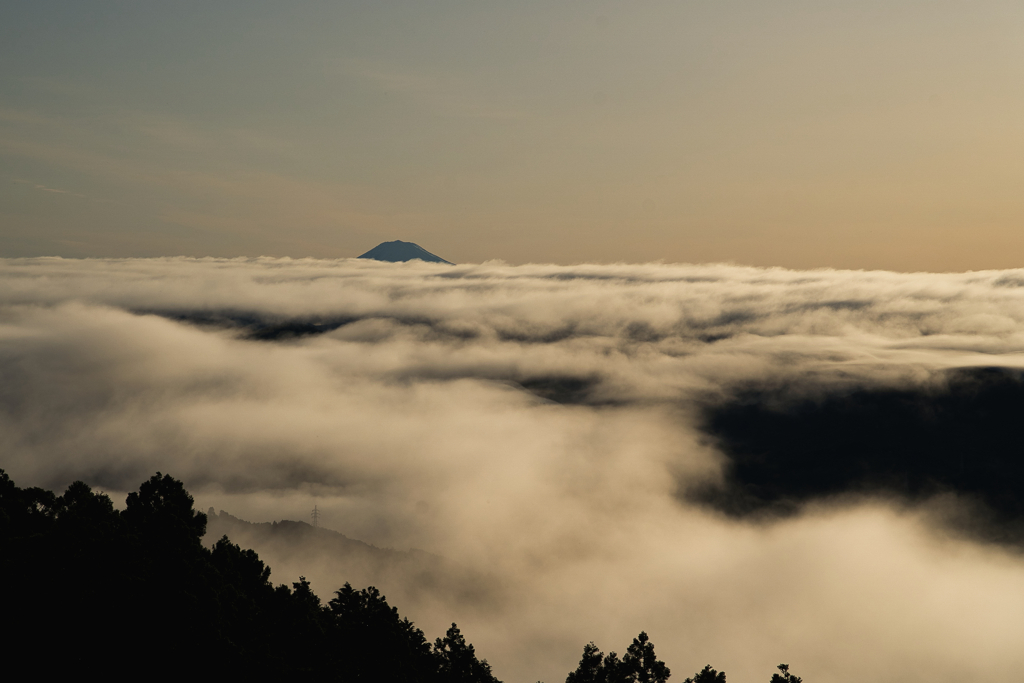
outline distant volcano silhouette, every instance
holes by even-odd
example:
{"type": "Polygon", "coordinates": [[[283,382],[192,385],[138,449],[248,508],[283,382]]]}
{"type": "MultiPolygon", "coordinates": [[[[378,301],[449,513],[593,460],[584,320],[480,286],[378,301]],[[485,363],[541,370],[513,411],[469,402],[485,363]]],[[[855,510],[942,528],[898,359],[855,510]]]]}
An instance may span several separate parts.
{"type": "Polygon", "coordinates": [[[431,253],[414,243],[396,240],[382,243],[358,257],[389,262],[403,262],[418,259],[428,262],[444,263],[450,265],[454,264],[431,253]]]}

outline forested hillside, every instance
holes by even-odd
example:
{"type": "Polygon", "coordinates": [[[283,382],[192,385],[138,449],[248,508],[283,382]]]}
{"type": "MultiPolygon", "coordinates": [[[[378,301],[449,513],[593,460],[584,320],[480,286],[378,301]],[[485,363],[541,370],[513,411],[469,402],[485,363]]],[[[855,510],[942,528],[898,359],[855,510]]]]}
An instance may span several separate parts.
{"type": "Polygon", "coordinates": [[[9,627],[5,650],[17,661],[34,665],[52,679],[75,676],[99,666],[158,679],[253,679],[481,683],[497,683],[485,659],[480,661],[455,624],[432,644],[373,587],[357,590],[345,583],[325,605],[302,578],[291,586],[270,584],[270,570],[252,550],[244,550],[224,537],[212,549],[202,546],[208,516],[193,509],[193,500],[179,481],[158,473],[129,495],[125,511],[117,511],[108,497],[77,481],[61,496],[38,488],[20,489],[0,469],[0,577],[3,587],[4,621],[9,627]]]}
{"type": "MultiPolygon", "coordinates": [[[[108,497],[77,481],[60,496],[39,488],[21,489],[0,469],[0,570],[8,662],[30,665],[49,678],[76,677],[99,666],[159,680],[256,679],[363,681],[406,683],[500,683],[454,624],[432,643],[373,586],[358,591],[346,582],[325,605],[302,576],[290,586],[270,584],[270,569],[252,549],[243,550],[225,535],[209,548],[202,544],[209,517],[193,508],[193,499],[179,481],[158,472],[127,498],[125,510],[117,511],[108,497]]],[[[567,676],[566,683],[665,683],[671,670],[658,658],[646,633],[640,633],[620,658],[615,652],[603,653],[592,643],[585,646],[578,668],[567,676]]],[[[393,554],[339,535],[325,537],[364,558],[393,554]]],[[[708,666],[683,683],[725,683],[726,675],[708,666]]],[[[781,664],[771,683],[802,683],[781,664]]],[[[241,527],[247,523],[222,514],[219,523],[241,527]]]]}
{"type": "Polygon", "coordinates": [[[254,549],[264,562],[273,568],[271,580],[276,583],[305,575],[317,593],[325,595],[336,589],[340,578],[358,586],[374,585],[409,612],[413,613],[424,604],[460,605],[478,608],[502,593],[497,579],[463,567],[445,557],[419,550],[398,550],[378,547],[324,527],[316,528],[302,521],[248,522],[222,510],[218,512],[211,508],[207,512],[207,531],[202,543],[209,548],[225,535],[241,547],[254,549]]]}

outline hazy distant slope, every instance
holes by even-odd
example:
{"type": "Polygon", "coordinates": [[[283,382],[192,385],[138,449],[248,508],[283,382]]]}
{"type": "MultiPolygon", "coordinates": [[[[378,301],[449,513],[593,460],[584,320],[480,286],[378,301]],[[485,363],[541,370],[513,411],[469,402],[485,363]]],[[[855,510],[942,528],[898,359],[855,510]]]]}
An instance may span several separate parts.
{"type": "Polygon", "coordinates": [[[403,262],[418,259],[428,262],[446,263],[450,265],[454,264],[431,253],[414,243],[396,240],[382,243],[358,257],[390,262],[403,262]]]}
{"type": "Polygon", "coordinates": [[[295,582],[300,575],[308,578],[317,593],[326,599],[347,581],[357,587],[376,586],[392,601],[414,605],[423,601],[438,601],[450,604],[490,602],[497,598],[494,585],[487,577],[473,573],[440,556],[418,550],[403,551],[379,548],[329,529],[315,528],[304,522],[286,520],[258,523],[242,520],[222,510],[218,514],[210,507],[204,545],[211,546],[224,535],[240,546],[253,549],[273,570],[271,579],[275,584],[295,582]]]}

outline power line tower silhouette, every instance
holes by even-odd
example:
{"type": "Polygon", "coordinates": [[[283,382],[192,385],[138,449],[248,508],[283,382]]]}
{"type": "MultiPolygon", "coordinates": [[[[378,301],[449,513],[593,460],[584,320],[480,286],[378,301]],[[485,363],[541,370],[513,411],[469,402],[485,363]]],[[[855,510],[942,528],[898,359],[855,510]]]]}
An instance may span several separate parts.
{"type": "Polygon", "coordinates": [[[311,513],[312,523],[313,528],[319,528],[320,513],[315,505],[311,513]]]}

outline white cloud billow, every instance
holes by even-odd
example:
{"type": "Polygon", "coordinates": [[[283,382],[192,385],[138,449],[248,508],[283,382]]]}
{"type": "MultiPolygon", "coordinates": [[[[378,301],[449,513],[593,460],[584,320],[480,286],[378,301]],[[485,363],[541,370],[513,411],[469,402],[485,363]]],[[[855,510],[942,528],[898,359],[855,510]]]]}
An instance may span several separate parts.
{"type": "MultiPolygon", "coordinates": [[[[942,535],[917,511],[880,500],[813,506],[800,516],[771,524],[737,522],[690,504],[679,496],[680,485],[719,477],[721,456],[693,425],[698,406],[727,395],[737,383],[765,379],[902,386],[923,382],[939,370],[964,366],[1024,367],[1024,271],[937,274],[759,269],[719,265],[451,266],[350,260],[207,259],[95,260],[0,260],[0,464],[19,485],[61,488],[77,478],[109,491],[129,491],[158,469],[183,480],[198,501],[249,519],[304,519],[314,499],[332,528],[381,546],[424,548],[490,578],[493,596],[480,604],[397,604],[430,635],[455,619],[504,680],[558,680],[574,667],[585,641],[620,651],[643,628],[680,679],[710,662],[736,680],[767,679],[779,660],[814,681],[1013,679],[1023,670],[1024,563],[1013,552],[942,535]],[[573,404],[555,404],[521,388],[569,381],[585,397],[573,404]],[[288,335],[291,324],[329,329],[322,334],[288,335]],[[254,339],[269,328],[275,341],[254,339]]],[[[323,596],[345,581],[322,566],[312,578],[323,596]]]]}

